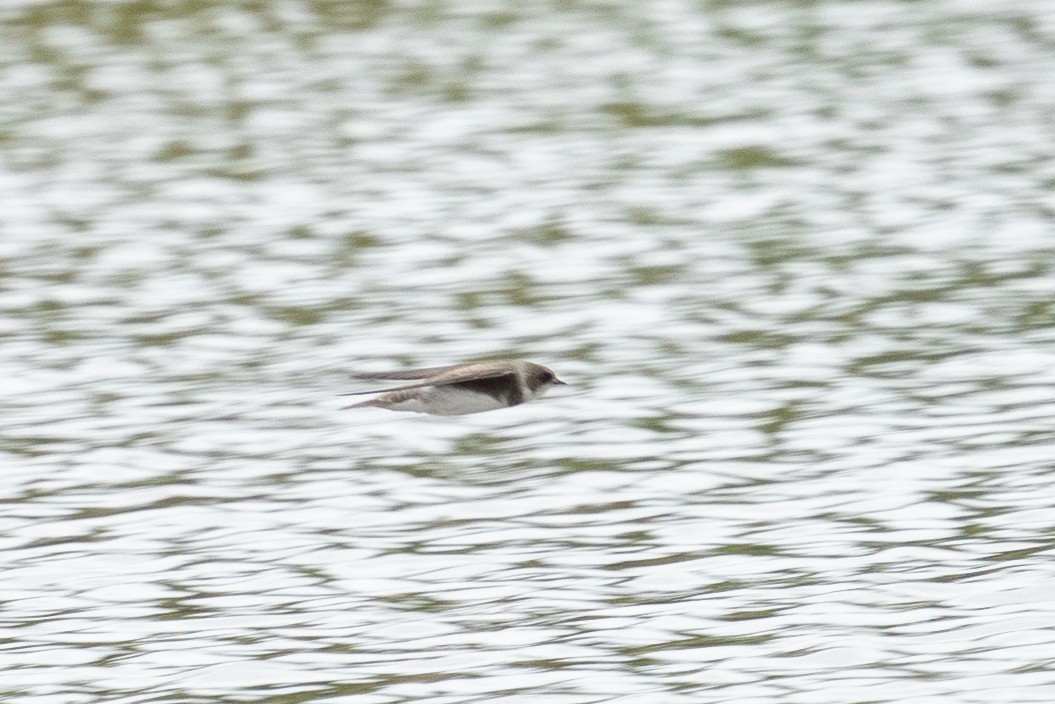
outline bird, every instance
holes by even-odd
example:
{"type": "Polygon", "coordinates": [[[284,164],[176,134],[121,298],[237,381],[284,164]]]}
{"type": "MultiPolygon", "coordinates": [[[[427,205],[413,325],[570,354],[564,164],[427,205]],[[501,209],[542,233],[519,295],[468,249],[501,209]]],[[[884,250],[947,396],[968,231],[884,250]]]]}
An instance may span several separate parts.
{"type": "Polygon", "coordinates": [[[396,411],[406,411],[444,416],[465,415],[515,406],[538,397],[555,385],[566,385],[550,368],[529,361],[514,359],[498,359],[462,363],[445,366],[387,372],[368,372],[354,374],[356,378],[376,380],[408,380],[416,383],[391,388],[348,392],[341,395],[381,394],[376,398],[351,405],[344,408],[375,407],[396,411]]]}

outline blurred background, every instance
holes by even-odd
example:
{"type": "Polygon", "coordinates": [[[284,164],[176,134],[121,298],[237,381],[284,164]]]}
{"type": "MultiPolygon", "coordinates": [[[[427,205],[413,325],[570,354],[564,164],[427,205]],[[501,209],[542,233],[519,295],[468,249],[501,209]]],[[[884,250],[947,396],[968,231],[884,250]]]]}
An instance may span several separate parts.
{"type": "Polygon", "coordinates": [[[5,1],[0,7],[0,664],[0,695],[9,704],[109,702],[695,704],[703,702],[1051,702],[1055,696],[1054,310],[1055,276],[1055,6],[1034,0],[612,0],[5,1]],[[439,365],[487,356],[520,356],[552,367],[571,384],[530,405],[457,419],[342,408],[352,371],[439,365]]]}

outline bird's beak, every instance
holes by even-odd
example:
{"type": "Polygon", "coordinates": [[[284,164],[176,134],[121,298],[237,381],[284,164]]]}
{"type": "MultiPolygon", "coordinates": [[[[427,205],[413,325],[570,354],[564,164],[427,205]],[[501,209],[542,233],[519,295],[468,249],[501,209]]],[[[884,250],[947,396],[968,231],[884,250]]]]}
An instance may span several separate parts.
{"type": "Polygon", "coordinates": [[[568,383],[564,381],[557,378],[554,378],[553,382],[551,382],[555,385],[569,385],[568,383]]]}

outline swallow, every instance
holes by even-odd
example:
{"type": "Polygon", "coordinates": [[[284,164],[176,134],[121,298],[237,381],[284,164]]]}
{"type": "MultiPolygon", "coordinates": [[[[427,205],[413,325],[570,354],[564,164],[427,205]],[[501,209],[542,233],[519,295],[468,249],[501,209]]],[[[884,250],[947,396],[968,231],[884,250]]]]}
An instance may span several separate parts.
{"type": "Polygon", "coordinates": [[[470,414],[515,406],[538,397],[555,385],[566,385],[550,368],[528,361],[507,359],[463,363],[446,366],[389,372],[373,372],[354,374],[359,379],[415,381],[415,383],[390,388],[349,392],[341,395],[381,394],[374,398],[345,408],[376,407],[396,411],[406,411],[446,416],[470,414]]]}

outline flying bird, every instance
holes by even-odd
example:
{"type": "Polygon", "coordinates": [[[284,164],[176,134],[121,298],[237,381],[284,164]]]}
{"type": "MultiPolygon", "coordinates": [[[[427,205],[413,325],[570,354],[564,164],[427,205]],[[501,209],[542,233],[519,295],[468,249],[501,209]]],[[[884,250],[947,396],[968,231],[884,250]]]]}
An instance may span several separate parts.
{"type": "Polygon", "coordinates": [[[381,394],[375,398],[345,408],[373,407],[438,415],[462,415],[515,406],[538,397],[554,385],[566,385],[548,367],[522,360],[503,359],[462,363],[448,366],[389,372],[355,373],[356,378],[378,380],[409,380],[415,383],[390,388],[350,392],[342,395],[381,394]]]}

